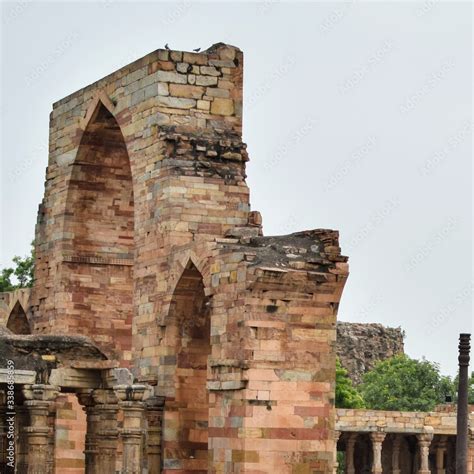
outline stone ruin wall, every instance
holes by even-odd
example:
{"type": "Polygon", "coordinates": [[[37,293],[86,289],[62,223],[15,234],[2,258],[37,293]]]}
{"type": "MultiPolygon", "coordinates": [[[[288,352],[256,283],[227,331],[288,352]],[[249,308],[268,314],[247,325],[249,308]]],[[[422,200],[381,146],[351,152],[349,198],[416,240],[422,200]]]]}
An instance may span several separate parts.
{"type": "Polygon", "coordinates": [[[342,366],[347,370],[352,381],[357,385],[361,382],[363,374],[373,368],[377,361],[383,360],[404,352],[404,332],[400,327],[396,328],[386,327],[381,324],[375,323],[359,323],[337,322],[337,353],[342,366]]]}

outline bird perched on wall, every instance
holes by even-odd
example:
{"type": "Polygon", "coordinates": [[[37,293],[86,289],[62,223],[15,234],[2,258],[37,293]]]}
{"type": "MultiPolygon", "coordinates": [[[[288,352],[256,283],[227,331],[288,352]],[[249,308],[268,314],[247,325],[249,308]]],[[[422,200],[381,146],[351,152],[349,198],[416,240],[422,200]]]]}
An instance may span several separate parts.
{"type": "Polygon", "coordinates": [[[195,52],[197,53],[202,49],[200,47],[192,50],[195,52]]]}
{"type": "Polygon", "coordinates": [[[166,50],[170,50],[168,43],[166,43],[164,47],[166,50]]]}

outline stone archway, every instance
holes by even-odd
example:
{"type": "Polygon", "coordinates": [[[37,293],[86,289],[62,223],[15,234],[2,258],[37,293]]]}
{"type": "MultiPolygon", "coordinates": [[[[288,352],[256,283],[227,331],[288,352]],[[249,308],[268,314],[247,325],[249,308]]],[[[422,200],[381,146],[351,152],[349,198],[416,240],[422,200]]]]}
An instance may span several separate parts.
{"type": "Polygon", "coordinates": [[[65,323],[71,332],[90,336],[110,357],[118,357],[125,364],[129,364],[131,347],[131,331],[133,307],[133,268],[135,247],[134,242],[134,209],[133,186],[130,162],[125,142],[118,124],[111,112],[99,101],[84,132],[72,169],[68,189],[65,218],[63,278],[66,293],[67,319],[65,323]]]}
{"type": "Polygon", "coordinates": [[[174,370],[174,396],[166,400],[165,411],[164,472],[172,472],[173,470],[207,472],[208,444],[209,397],[206,384],[208,357],[211,353],[209,301],[205,294],[202,276],[194,264],[189,260],[176,286],[170,306],[169,321],[166,331],[166,345],[174,350],[175,363],[174,370]]]}
{"type": "Polygon", "coordinates": [[[25,311],[18,300],[10,312],[6,327],[15,334],[25,335],[26,334],[31,334],[31,330],[25,311]]]}

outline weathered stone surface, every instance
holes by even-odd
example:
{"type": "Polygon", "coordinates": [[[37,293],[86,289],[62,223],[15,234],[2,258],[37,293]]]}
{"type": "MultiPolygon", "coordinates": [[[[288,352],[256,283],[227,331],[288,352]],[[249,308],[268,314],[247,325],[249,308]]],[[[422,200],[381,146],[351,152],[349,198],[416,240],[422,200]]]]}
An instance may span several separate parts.
{"type": "Polygon", "coordinates": [[[404,334],[402,328],[395,328],[385,327],[380,324],[348,323],[346,322],[338,322],[337,327],[337,353],[342,365],[349,373],[350,377],[356,385],[361,382],[363,374],[373,368],[377,361],[384,360],[393,356],[404,352],[404,334]]]}
{"type": "Polygon", "coordinates": [[[228,116],[233,114],[234,110],[234,104],[232,99],[229,99],[217,98],[213,100],[211,107],[211,113],[220,115],[224,115],[228,116]]]}

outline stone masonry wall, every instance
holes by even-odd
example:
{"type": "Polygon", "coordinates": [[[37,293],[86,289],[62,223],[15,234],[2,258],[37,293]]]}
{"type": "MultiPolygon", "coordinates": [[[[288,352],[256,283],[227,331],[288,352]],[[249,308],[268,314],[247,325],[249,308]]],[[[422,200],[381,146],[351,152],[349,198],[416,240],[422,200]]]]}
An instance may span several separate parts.
{"type": "Polygon", "coordinates": [[[343,367],[347,370],[352,381],[356,384],[361,382],[363,374],[374,367],[375,363],[380,360],[384,360],[397,354],[404,353],[404,336],[402,328],[394,328],[386,327],[380,324],[337,322],[337,354],[343,367]]]}

